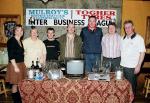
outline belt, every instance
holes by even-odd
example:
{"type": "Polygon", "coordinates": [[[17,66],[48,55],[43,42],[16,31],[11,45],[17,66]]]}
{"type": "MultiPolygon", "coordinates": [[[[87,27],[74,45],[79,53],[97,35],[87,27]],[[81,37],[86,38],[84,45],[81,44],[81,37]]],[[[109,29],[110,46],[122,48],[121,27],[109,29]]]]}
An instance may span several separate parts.
{"type": "Polygon", "coordinates": [[[112,58],[102,57],[106,59],[112,59],[110,60],[115,59],[119,59],[121,57],[112,58]]]}

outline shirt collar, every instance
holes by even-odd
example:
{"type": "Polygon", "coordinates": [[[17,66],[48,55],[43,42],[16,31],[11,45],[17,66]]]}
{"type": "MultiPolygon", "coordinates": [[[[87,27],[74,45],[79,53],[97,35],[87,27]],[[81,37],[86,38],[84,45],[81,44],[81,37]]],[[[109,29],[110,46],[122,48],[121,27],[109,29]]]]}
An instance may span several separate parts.
{"type": "MultiPolygon", "coordinates": [[[[136,33],[134,33],[130,38],[132,39],[136,37],[136,33]]],[[[123,38],[124,40],[127,36],[127,33],[123,38]]]]}
{"type": "Polygon", "coordinates": [[[96,24],[93,30],[91,30],[89,24],[88,26],[88,30],[90,31],[94,31],[95,33],[96,29],[96,24]]]}

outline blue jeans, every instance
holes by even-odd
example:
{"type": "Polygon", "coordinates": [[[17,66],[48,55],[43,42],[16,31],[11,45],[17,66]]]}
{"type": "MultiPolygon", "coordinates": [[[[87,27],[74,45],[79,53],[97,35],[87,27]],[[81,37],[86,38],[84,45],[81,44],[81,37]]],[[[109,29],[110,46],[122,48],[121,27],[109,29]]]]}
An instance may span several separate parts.
{"type": "MultiPolygon", "coordinates": [[[[85,72],[92,72],[92,69],[96,62],[96,60],[100,68],[100,64],[101,64],[101,54],[84,54],[84,58],[85,58],[85,72]]],[[[97,68],[98,69],[98,68],[97,68]]],[[[98,70],[97,70],[98,71],[98,70]]]]}

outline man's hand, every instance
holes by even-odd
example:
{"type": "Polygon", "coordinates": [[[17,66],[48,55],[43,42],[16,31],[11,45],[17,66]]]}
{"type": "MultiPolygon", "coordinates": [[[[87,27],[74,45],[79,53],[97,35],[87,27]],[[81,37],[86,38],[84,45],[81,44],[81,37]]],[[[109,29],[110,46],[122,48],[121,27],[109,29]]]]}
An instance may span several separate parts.
{"type": "Polygon", "coordinates": [[[140,71],[141,65],[138,64],[135,68],[134,73],[134,74],[138,74],[140,71]]]}

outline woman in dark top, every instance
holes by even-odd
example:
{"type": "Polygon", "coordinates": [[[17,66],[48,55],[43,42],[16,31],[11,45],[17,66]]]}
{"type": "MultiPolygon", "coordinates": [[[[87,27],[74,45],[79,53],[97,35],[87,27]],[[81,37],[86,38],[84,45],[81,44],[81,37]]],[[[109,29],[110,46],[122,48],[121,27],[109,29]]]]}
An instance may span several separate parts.
{"type": "Polygon", "coordinates": [[[23,30],[21,25],[16,25],[15,30],[14,28],[14,33],[15,35],[11,38],[8,40],[7,45],[8,54],[9,62],[7,69],[6,78],[6,82],[10,82],[8,83],[12,84],[12,97],[14,101],[14,103],[21,103],[21,100],[19,92],[17,87],[18,83],[19,82],[24,79],[25,79],[26,75],[26,67],[24,63],[24,49],[22,43],[21,38],[23,35],[23,30]]]}
{"type": "Polygon", "coordinates": [[[43,41],[46,47],[47,53],[46,59],[47,61],[52,60],[58,60],[59,55],[60,53],[60,49],[59,45],[60,45],[58,41],[54,38],[54,34],[55,32],[54,28],[48,28],[47,31],[47,35],[48,39],[43,41]]]}

